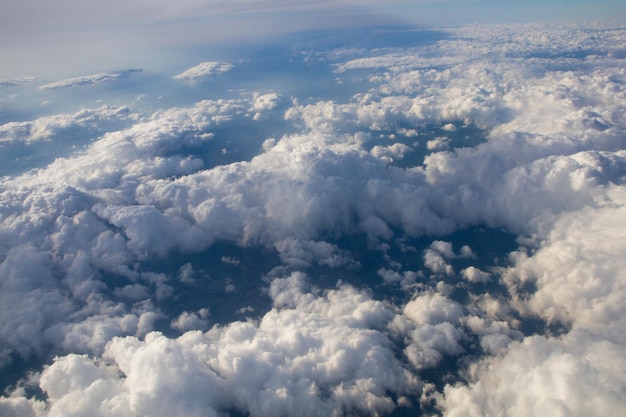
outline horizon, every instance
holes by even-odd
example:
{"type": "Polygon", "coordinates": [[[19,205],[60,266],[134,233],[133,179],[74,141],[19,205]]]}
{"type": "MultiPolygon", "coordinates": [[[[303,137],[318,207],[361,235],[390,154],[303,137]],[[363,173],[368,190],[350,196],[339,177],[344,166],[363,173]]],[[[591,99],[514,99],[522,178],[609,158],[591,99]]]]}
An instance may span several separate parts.
{"type": "Polygon", "coordinates": [[[519,1],[502,2],[491,0],[433,0],[413,2],[398,1],[381,5],[377,2],[329,1],[286,2],[271,0],[245,2],[239,7],[231,2],[219,1],[206,3],[190,0],[173,7],[164,2],[129,3],[93,5],[68,0],[60,4],[34,1],[5,4],[5,11],[0,18],[0,56],[5,57],[0,72],[0,81],[32,76],[39,78],[69,78],[103,70],[110,71],[131,68],[141,68],[152,71],[170,71],[172,61],[187,61],[192,56],[204,55],[207,60],[225,59],[235,50],[275,43],[282,37],[308,30],[324,30],[408,25],[428,29],[439,29],[475,24],[568,23],[614,20],[626,14],[626,5],[616,0],[603,0],[592,5],[585,1],[568,2],[557,0],[531,3],[519,1]]]}

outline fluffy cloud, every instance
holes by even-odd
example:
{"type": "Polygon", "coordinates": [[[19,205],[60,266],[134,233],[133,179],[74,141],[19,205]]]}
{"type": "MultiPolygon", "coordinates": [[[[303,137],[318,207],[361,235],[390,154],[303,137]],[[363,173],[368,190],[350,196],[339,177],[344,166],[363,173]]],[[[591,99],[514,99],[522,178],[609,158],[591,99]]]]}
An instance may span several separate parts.
{"type": "Polygon", "coordinates": [[[405,271],[402,273],[392,270],[384,268],[380,268],[377,273],[386,283],[390,284],[394,283],[398,283],[404,288],[409,288],[413,284],[415,284],[416,280],[424,275],[414,271],[405,271]]]}
{"type": "Polygon", "coordinates": [[[276,248],[283,262],[288,265],[295,268],[304,268],[310,266],[315,263],[322,265],[326,265],[332,268],[345,265],[358,266],[356,262],[351,259],[349,254],[344,253],[340,248],[335,245],[325,242],[303,241],[290,238],[276,242],[276,248]]]}
{"type": "Polygon", "coordinates": [[[1,365],[6,365],[11,352],[16,352],[25,358],[30,357],[33,353],[44,354],[47,342],[41,336],[47,328],[62,317],[72,312],[74,308],[71,301],[58,290],[59,286],[52,274],[51,260],[49,254],[31,245],[24,245],[12,248],[3,254],[3,261],[0,267],[0,286],[2,290],[0,296],[1,305],[0,310],[3,325],[0,335],[2,339],[1,365]]]}
{"type": "Polygon", "coordinates": [[[561,217],[540,249],[532,255],[521,253],[516,256],[515,265],[505,274],[505,280],[515,298],[515,305],[523,314],[538,317],[546,322],[565,327],[560,337],[533,336],[512,344],[503,355],[481,361],[469,368],[470,385],[451,385],[445,388],[444,409],[447,415],[483,415],[492,413],[499,409],[507,409],[512,416],[554,412],[558,414],[579,416],[588,415],[620,415],[624,412],[626,380],[621,370],[626,362],[623,352],[626,342],[622,336],[626,330],[624,318],[624,299],[626,295],[626,278],[624,274],[623,255],[625,194],[622,188],[611,187],[608,200],[599,207],[586,209],[561,217]],[[523,286],[531,282],[538,288],[530,294],[524,293],[523,286]]]}
{"type": "Polygon", "coordinates": [[[256,112],[253,118],[258,121],[262,119],[264,112],[276,109],[282,101],[282,97],[276,93],[269,93],[265,94],[254,94],[254,102],[252,107],[256,112]]]}
{"type": "Polygon", "coordinates": [[[480,282],[484,283],[490,281],[490,274],[479,269],[473,266],[469,266],[471,267],[466,268],[461,271],[461,275],[467,280],[471,282],[480,282]]]}
{"type": "Polygon", "coordinates": [[[374,156],[382,159],[388,162],[392,162],[403,159],[405,153],[407,153],[411,148],[404,144],[400,143],[396,143],[389,146],[382,146],[378,145],[373,147],[370,152],[374,156]]]}
{"type": "Polygon", "coordinates": [[[446,260],[460,259],[467,258],[471,258],[475,256],[470,247],[466,245],[463,246],[459,254],[455,254],[450,242],[435,240],[424,252],[424,265],[432,271],[433,273],[451,276],[455,274],[453,267],[446,262],[446,260]]]}
{"type": "Polygon", "coordinates": [[[16,143],[31,144],[38,141],[53,141],[58,140],[63,133],[70,134],[73,129],[80,128],[88,128],[97,129],[101,125],[109,121],[136,121],[138,117],[137,113],[132,112],[130,108],[126,106],[103,106],[96,109],[83,109],[73,114],[66,114],[56,115],[40,118],[33,121],[19,122],[10,122],[0,126],[0,147],[16,143]]]}
{"type": "Polygon", "coordinates": [[[208,309],[205,308],[198,311],[197,313],[193,312],[190,313],[185,311],[179,317],[172,321],[171,326],[173,328],[182,331],[186,331],[196,329],[202,330],[208,328],[208,321],[209,313],[208,309]]]}
{"type": "MultiPolygon", "coordinates": [[[[385,414],[423,394],[421,380],[447,359],[459,369],[442,392],[423,391],[448,415],[486,415],[506,408],[513,415],[559,413],[617,415],[623,410],[624,301],[621,222],[624,203],[626,78],[619,53],[625,38],[623,31],[607,32],[608,44],[599,46],[584,30],[527,27],[461,28],[455,37],[412,49],[366,51],[370,56],[344,61],[359,51],[328,54],[347,81],[356,68],[369,72],[370,89],[343,100],[297,100],[280,116],[287,102],[278,92],[242,94],[242,98],[210,100],[140,116],[121,106],[2,125],[0,135],[5,144],[57,141],[69,130],[97,126],[105,119],[123,120],[133,125],[100,131],[80,153],[60,158],[38,170],[0,179],[0,317],[2,321],[0,365],[8,365],[14,357],[60,355],[33,380],[47,393],[47,400],[28,399],[20,387],[0,400],[0,411],[8,415],[223,415],[232,410],[253,415],[385,414]],[[215,309],[204,305],[172,307],[187,293],[210,283],[230,294],[241,291],[253,279],[257,298],[263,285],[274,306],[248,321],[228,321],[207,330],[215,309]],[[450,235],[479,227],[504,228],[517,235],[520,246],[503,266],[480,258],[480,246],[457,244],[450,235]],[[261,248],[277,258],[268,276],[256,265],[252,277],[216,279],[211,268],[250,273],[236,255],[221,254],[214,265],[195,266],[218,243],[261,248]],[[344,285],[326,291],[313,288],[302,273],[279,274],[305,268],[313,275],[320,265],[351,272],[366,286],[368,274],[400,287],[384,285],[391,295],[344,285]],[[579,58],[558,55],[559,49],[572,50],[579,41],[598,52],[579,58]],[[255,149],[237,160],[218,159],[226,145],[255,149]],[[169,332],[185,332],[175,339],[153,331],[161,320],[169,332]],[[249,128],[254,144],[243,140],[233,126],[249,128]],[[344,239],[363,240],[361,254],[344,239]],[[544,37],[557,45],[546,53],[544,37]],[[267,125],[278,126],[268,140],[267,125]],[[360,271],[361,260],[373,269],[360,271]],[[581,402],[587,392],[593,401],[581,402]]],[[[238,312],[257,312],[246,299],[238,312]]]]}
{"type": "Polygon", "coordinates": [[[514,343],[504,358],[485,362],[471,368],[473,382],[469,387],[449,386],[445,388],[444,414],[452,416],[475,416],[489,414],[505,409],[512,416],[547,413],[578,416],[593,415],[619,416],[624,412],[623,373],[616,371],[623,363],[623,345],[616,345],[606,341],[592,341],[593,336],[575,331],[562,339],[538,337],[527,338],[521,343],[514,343]]]}
{"type": "Polygon", "coordinates": [[[390,340],[385,336],[384,329],[394,314],[387,306],[350,287],[343,287],[329,291],[320,297],[306,291],[308,285],[303,274],[295,273],[289,277],[276,279],[269,290],[276,306],[258,322],[234,322],[224,327],[215,327],[204,334],[198,331],[189,332],[176,339],[169,339],[158,333],[149,333],[143,341],[133,337],[115,338],[107,345],[104,362],[75,354],[59,357],[41,373],[37,383],[47,395],[46,406],[37,401],[19,402],[11,398],[3,398],[1,404],[5,409],[16,410],[20,408],[37,416],[80,415],[90,413],[105,416],[132,415],[219,415],[234,410],[261,416],[296,414],[301,415],[342,415],[346,413],[375,414],[389,412],[398,406],[387,394],[390,390],[401,395],[419,388],[419,381],[406,370],[394,354],[390,340]]]}
{"type": "MultiPolygon", "coordinates": [[[[171,249],[172,243],[161,243],[160,236],[177,236],[180,243],[187,239],[178,232],[187,228],[181,219],[171,219],[149,205],[131,205],[140,177],[166,177],[196,170],[202,166],[201,160],[177,155],[162,157],[158,155],[183,146],[195,146],[205,140],[203,129],[242,109],[239,104],[203,102],[195,109],[166,111],[127,129],[106,134],[88,148],[87,152],[77,157],[57,160],[45,169],[3,180],[0,234],[2,238],[0,276],[5,300],[2,304],[3,330],[3,352],[16,352],[27,359],[32,353],[44,354],[46,345],[56,345],[87,352],[98,351],[115,335],[143,333],[151,329],[149,316],[157,313],[143,310],[141,302],[152,296],[161,299],[171,294],[171,287],[166,284],[167,277],[138,271],[132,264],[147,251],[158,253],[171,249]],[[125,277],[127,284],[114,290],[116,295],[139,305],[129,310],[125,305],[108,302],[106,274],[125,277]],[[114,223],[127,229],[122,234],[110,228],[114,223]],[[189,132],[185,143],[177,140],[189,132]],[[100,213],[110,218],[104,221],[100,213]],[[158,230],[151,225],[162,225],[158,230]],[[148,155],[149,162],[141,159],[148,155]]],[[[128,108],[103,107],[93,111],[85,110],[70,116],[48,117],[23,124],[17,132],[11,124],[4,126],[14,140],[31,141],[62,134],[63,130],[91,124],[107,118],[129,116],[128,108]]],[[[187,236],[190,246],[207,237],[194,238],[192,228],[187,236]]]]}

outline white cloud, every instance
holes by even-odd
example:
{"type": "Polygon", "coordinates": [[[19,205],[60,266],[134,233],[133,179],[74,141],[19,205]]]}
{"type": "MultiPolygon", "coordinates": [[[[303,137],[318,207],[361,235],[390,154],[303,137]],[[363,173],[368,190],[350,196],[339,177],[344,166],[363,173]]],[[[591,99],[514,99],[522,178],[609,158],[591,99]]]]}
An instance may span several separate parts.
{"type": "Polygon", "coordinates": [[[6,123],[0,126],[0,146],[19,143],[32,144],[38,141],[60,141],[59,137],[61,133],[71,131],[77,127],[90,127],[95,128],[108,121],[136,121],[139,115],[126,106],[109,106],[105,105],[95,109],[83,109],[73,114],[62,114],[44,117],[32,121],[22,122],[12,122],[6,123]]]}
{"type": "Polygon", "coordinates": [[[445,131],[452,132],[457,131],[457,127],[453,124],[451,123],[447,123],[441,128],[445,131]]]}
{"type": "Polygon", "coordinates": [[[445,137],[439,137],[428,141],[426,145],[428,150],[435,151],[441,151],[448,150],[450,149],[449,142],[450,142],[449,138],[445,137]]]}
{"type": "Polygon", "coordinates": [[[392,162],[402,160],[405,154],[411,150],[410,146],[400,143],[394,143],[393,145],[385,146],[376,145],[369,151],[373,156],[384,160],[388,162],[392,162]]]}
{"type": "Polygon", "coordinates": [[[269,93],[265,94],[255,94],[254,98],[253,109],[258,112],[271,110],[277,107],[281,100],[281,96],[276,93],[269,93]]]}
{"type": "MultiPolygon", "coordinates": [[[[202,101],[190,107],[164,109],[140,120],[122,109],[110,107],[4,125],[0,131],[7,144],[59,139],[65,129],[91,126],[108,117],[136,122],[132,126],[99,136],[79,154],[59,159],[39,170],[0,179],[0,271],[1,365],[9,364],[14,354],[27,357],[58,352],[61,356],[41,371],[40,385],[49,395],[47,406],[19,391],[0,399],[0,412],[42,415],[218,415],[232,409],[257,415],[386,414],[396,407],[394,398],[420,395],[419,372],[434,368],[450,355],[460,364],[466,383],[452,383],[434,397],[446,414],[486,415],[506,408],[513,416],[556,413],[618,415],[623,409],[624,320],[623,241],[625,152],[623,148],[626,101],[621,58],[611,58],[605,50],[619,51],[625,36],[606,32],[609,44],[585,59],[527,57],[553,41],[550,53],[579,44],[594,46],[585,31],[533,27],[458,28],[458,37],[425,46],[423,52],[437,66],[411,62],[413,51],[382,51],[378,61],[360,62],[361,69],[376,67],[369,90],[343,102],[311,99],[305,106],[295,102],[285,113],[286,130],[265,141],[256,156],[237,162],[207,166],[203,146],[222,139],[218,128],[277,116],[283,101],[279,93],[251,94],[242,99],[202,101]],[[188,289],[199,283],[195,260],[187,259],[221,241],[242,246],[260,245],[281,258],[271,277],[288,268],[359,266],[340,242],[343,237],[364,239],[370,250],[398,245],[394,238],[436,239],[415,253],[434,274],[431,278],[387,257],[389,268],[373,268],[386,283],[399,283],[412,300],[393,305],[347,285],[326,291],[316,290],[301,272],[272,280],[268,290],[274,308],[246,321],[233,321],[205,332],[189,331],[174,340],[152,331],[159,318],[176,330],[208,329],[208,312],[185,306],[168,318],[160,313],[159,304],[173,302],[180,282],[188,289]],[[503,228],[520,236],[517,243],[529,246],[512,254],[510,267],[466,266],[455,281],[454,261],[469,262],[481,254],[442,236],[477,226],[503,228]],[[410,150],[398,138],[404,135],[436,138],[443,129],[450,140],[437,139],[421,165],[399,169],[383,159],[399,159],[410,150]],[[370,131],[383,130],[398,143],[369,148],[370,131]],[[176,256],[186,257],[167,274],[146,266],[176,256]],[[477,126],[486,130],[480,144],[462,138],[463,131],[477,126]],[[467,281],[497,287],[495,294],[474,294],[467,281]],[[447,297],[464,289],[468,304],[447,297]],[[536,335],[522,325],[537,325],[536,335]]],[[[245,286],[233,279],[218,283],[220,290],[242,293],[245,286]]],[[[221,262],[239,268],[233,257],[224,256],[221,262]]],[[[252,313],[256,306],[238,308],[239,313],[252,313]]]]}
{"type": "Polygon", "coordinates": [[[254,95],[254,102],[252,106],[252,110],[256,112],[253,117],[253,119],[258,121],[263,119],[264,113],[275,109],[281,104],[282,98],[279,94],[275,93],[259,94],[258,93],[254,95]]]}
{"type": "Polygon", "coordinates": [[[447,260],[474,258],[475,256],[470,247],[466,245],[463,246],[459,254],[454,253],[451,242],[435,240],[431,244],[424,252],[423,258],[424,260],[424,265],[436,274],[451,276],[455,276],[454,268],[445,261],[447,260]]]}
{"type": "Polygon", "coordinates": [[[505,407],[512,416],[548,413],[577,416],[592,415],[621,415],[624,410],[624,399],[618,387],[623,386],[623,374],[615,370],[623,364],[622,348],[605,341],[591,342],[586,334],[583,342],[577,339],[577,332],[573,332],[563,340],[538,336],[526,338],[523,343],[513,343],[504,358],[485,361],[472,369],[472,378],[478,379],[468,387],[458,386],[449,386],[445,388],[444,414],[449,415],[479,416],[505,407]]]}
{"type": "Polygon", "coordinates": [[[471,266],[462,270],[461,269],[461,274],[464,278],[470,282],[477,283],[487,283],[490,279],[490,274],[479,269],[473,266],[471,266]]]}
{"type": "Polygon", "coordinates": [[[441,253],[430,249],[427,249],[424,253],[423,260],[424,258],[424,265],[428,268],[434,273],[443,275],[452,276],[455,274],[453,267],[447,263],[441,253]]]}
{"type": "Polygon", "coordinates": [[[230,71],[233,67],[232,63],[225,61],[219,62],[203,62],[181,73],[174,76],[175,79],[190,80],[196,80],[196,79],[214,75],[230,71]]]}
{"type": "Polygon", "coordinates": [[[422,370],[436,367],[446,355],[457,355],[465,351],[460,342],[467,336],[458,323],[464,314],[462,307],[455,302],[437,293],[426,293],[417,296],[403,307],[403,314],[396,316],[390,326],[391,331],[399,337],[403,337],[405,345],[404,354],[415,369],[422,370]]]}
{"type": "Polygon", "coordinates": [[[427,294],[418,297],[407,304],[404,308],[404,314],[412,321],[419,325],[424,325],[429,324],[433,325],[447,322],[453,324],[457,323],[463,314],[463,310],[459,304],[445,297],[435,293],[436,294],[427,294]]]}
{"type": "Polygon", "coordinates": [[[139,284],[133,284],[131,285],[127,285],[121,288],[117,288],[115,291],[116,298],[117,297],[128,299],[133,301],[137,301],[149,298],[150,294],[149,289],[143,285],[139,284]]]}
{"type": "Polygon", "coordinates": [[[197,312],[185,312],[181,313],[176,319],[171,322],[171,327],[180,331],[199,330],[205,330],[208,328],[208,324],[209,310],[205,308],[200,310],[196,313],[197,312]]]}
{"type": "Polygon", "coordinates": [[[142,72],[142,69],[130,69],[126,70],[102,73],[80,76],[46,84],[39,87],[40,90],[47,90],[68,87],[72,87],[91,84],[97,84],[104,82],[120,79],[127,78],[136,73],[142,72]]]}
{"type": "Polygon", "coordinates": [[[608,201],[596,208],[589,208],[563,216],[556,223],[548,239],[536,253],[530,256],[521,254],[515,259],[515,264],[505,275],[506,282],[515,296],[515,305],[523,314],[538,317],[549,323],[565,325],[564,334],[558,337],[533,336],[512,344],[501,356],[485,359],[470,368],[471,384],[447,386],[443,403],[446,414],[455,415],[461,411],[467,415],[484,415],[492,410],[506,408],[513,416],[556,412],[574,416],[593,415],[619,415],[624,412],[624,394],[620,388],[626,384],[621,368],[626,361],[624,354],[625,340],[620,336],[626,330],[623,309],[626,293],[623,259],[623,227],[625,195],[622,187],[611,187],[608,201]],[[528,295],[523,294],[522,285],[532,281],[537,287],[537,291],[528,295]]]}
{"type": "MultiPolygon", "coordinates": [[[[152,296],[161,301],[170,296],[173,290],[164,275],[139,272],[133,263],[150,253],[166,253],[177,242],[162,242],[160,237],[170,236],[193,245],[207,237],[194,238],[194,228],[189,230],[186,237],[178,232],[187,229],[187,224],[168,216],[148,205],[131,205],[140,177],[163,177],[200,168],[201,161],[178,156],[160,158],[157,154],[182,147],[179,136],[191,131],[185,140],[192,146],[205,140],[194,135],[216,120],[224,120],[223,114],[244,109],[236,104],[226,103],[221,107],[214,103],[202,102],[196,110],[171,110],[155,115],[153,120],[142,121],[127,129],[106,134],[76,157],[57,160],[44,169],[2,180],[2,207],[0,285],[5,287],[2,317],[13,317],[4,327],[2,359],[13,351],[26,358],[35,353],[42,356],[51,345],[84,352],[99,352],[112,336],[128,334],[146,334],[158,313],[151,311],[131,311],[123,305],[109,302],[103,274],[116,274],[131,281],[115,289],[112,294],[134,304],[152,296]],[[116,223],[125,227],[125,232],[110,228],[116,223]],[[110,214],[110,221],[103,219],[99,213],[110,214]],[[212,121],[208,115],[212,110],[216,116],[212,121]],[[148,156],[150,163],[143,161],[142,156],[148,156]],[[142,218],[149,223],[137,222],[142,218]]],[[[64,129],[93,125],[110,118],[136,117],[127,108],[104,106],[95,110],[84,110],[72,115],[44,118],[22,124],[23,132],[14,135],[11,124],[4,126],[14,140],[32,141],[60,136],[64,129]]]]}
{"type": "Polygon", "coordinates": [[[439,253],[446,259],[471,258],[475,256],[470,247],[466,245],[462,246],[459,254],[454,253],[452,243],[446,241],[436,240],[431,243],[429,248],[439,253]]]}
{"type": "MultiPolygon", "coordinates": [[[[295,106],[287,112],[288,120],[303,118],[311,133],[286,135],[250,161],[204,170],[202,160],[178,153],[214,138],[206,130],[245,115],[259,103],[251,100],[203,101],[192,107],[166,110],[123,130],[106,134],[77,157],[57,160],[46,169],[8,182],[4,194],[12,205],[6,209],[3,233],[14,244],[35,239],[46,241],[46,229],[36,225],[52,225],[56,253],[63,256],[63,267],[74,273],[68,275],[68,283],[77,296],[98,291],[98,278],[83,280],[97,269],[134,277],[132,261],[170,254],[172,250],[199,251],[221,238],[248,244],[263,242],[281,249],[284,262],[293,259],[337,265],[349,262],[334,248],[316,240],[323,233],[340,233],[358,228],[376,239],[392,237],[392,228],[412,236],[448,233],[461,225],[485,223],[527,233],[543,230],[557,214],[591,204],[604,193],[600,185],[619,180],[624,157],[620,152],[610,153],[613,142],[598,142],[608,151],[569,153],[587,142],[555,137],[558,145],[548,146],[531,134],[493,134],[483,145],[427,156],[424,167],[401,170],[386,166],[363,151],[364,134],[330,134],[340,126],[341,130],[393,124],[413,100],[402,96],[376,102],[366,102],[364,107],[323,102],[308,106],[295,106]],[[296,258],[286,242],[311,242],[296,258]],[[548,155],[564,149],[569,155],[548,155]]],[[[444,252],[428,249],[425,265],[438,273],[453,275],[452,267],[444,261],[451,251],[437,247],[444,252]]],[[[169,296],[172,288],[162,281],[151,284],[160,298],[169,296]]],[[[619,105],[619,97],[605,100],[609,109],[619,105]]],[[[72,116],[67,123],[81,123],[82,115],[72,116]]],[[[41,120],[43,130],[56,121],[41,120]]],[[[260,106],[264,108],[276,98],[272,96],[260,106]]],[[[447,115],[434,112],[438,119],[447,115]]]]}
{"type": "Polygon", "coordinates": [[[235,409],[261,416],[283,414],[318,415],[320,410],[326,415],[339,415],[349,412],[372,414],[389,412],[398,406],[386,392],[407,393],[419,388],[418,382],[394,355],[391,343],[382,331],[394,314],[387,306],[350,287],[343,287],[329,291],[319,298],[302,291],[305,278],[301,273],[296,273],[287,278],[274,280],[270,291],[278,304],[258,322],[234,322],[224,327],[216,327],[205,333],[197,331],[188,332],[176,339],[169,339],[158,333],[148,334],[144,341],[131,337],[113,339],[107,347],[105,362],[74,354],[58,358],[40,374],[39,384],[48,397],[45,413],[40,401],[32,401],[25,404],[3,398],[3,404],[18,405],[27,411],[38,408],[41,416],[92,414],[107,416],[146,414],[155,416],[186,415],[219,415],[225,411],[235,409]],[[281,304],[287,293],[289,305],[281,304]]]}
{"type": "Polygon", "coordinates": [[[463,318],[463,323],[468,331],[479,337],[480,342],[480,346],[484,353],[492,355],[504,354],[512,341],[523,339],[523,333],[513,327],[517,325],[513,320],[505,321],[469,315],[463,318]]]}

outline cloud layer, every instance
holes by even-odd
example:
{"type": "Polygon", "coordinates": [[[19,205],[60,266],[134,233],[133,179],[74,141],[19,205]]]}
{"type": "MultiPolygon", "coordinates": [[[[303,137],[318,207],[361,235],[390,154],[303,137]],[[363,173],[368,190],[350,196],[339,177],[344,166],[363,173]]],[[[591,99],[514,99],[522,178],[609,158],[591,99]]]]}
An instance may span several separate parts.
{"type": "MultiPolygon", "coordinates": [[[[86,136],[82,147],[28,171],[7,175],[0,182],[0,366],[6,369],[26,360],[40,360],[33,374],[22,373],[0,399],[0,415],[153,415],[382,415],[403,411],[439,412],[449,416],[494,414],[621,415],[624,411],[624,309],[626,293],[623,256],[626,107],[624,56],[626,33],[611,26],[462,27],[431,43],[362,50],[340,47],[312,49],[333,41],[293,45],[294,59],[329,64],[338,88],[349,84],[358,91],[342,100],[299,96],[291,88],[240,92],[236,97],[213,99],[145,114],[131,107],[110,106],[0,125],[0,146],[27,147],[61,143],[70,131],[86,136]],[[516,249],[470,236],[494,239],[501,229],[516,237],[516,249]],[[230,296],[239,317],[221,313],[230,296]]],[[[186,79],[226,68],[207,63],[179,75],[186,79]]]]}

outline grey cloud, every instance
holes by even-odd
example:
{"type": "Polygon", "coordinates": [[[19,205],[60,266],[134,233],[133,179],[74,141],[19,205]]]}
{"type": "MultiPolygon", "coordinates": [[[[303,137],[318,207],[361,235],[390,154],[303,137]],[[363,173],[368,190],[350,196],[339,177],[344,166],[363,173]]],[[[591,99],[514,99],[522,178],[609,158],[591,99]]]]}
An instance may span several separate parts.
{"type": "Polygon", "coordinates": [[[195,282],[194,273],[195,272],[191,263],[186,263],[186,264],[182,266],[179,270],[178,277],[180,281],[186,284],[191,284],[195,282]]]}
{"type": "Polygon", "coordinates": [[[19,86],[33,81],[36,79],[33,77],[23,77],[14,79],[6,80],[0,80],[0,87],[12,87],[19,86]]]}
{"type": "Polygon", "coordinates": [[[51,265],[52,260],[49,254],[29,244],[25,244],[10,249],[4,254],[3,261],[0,267],[0,301],[0,311],[3,322],[1,334],[3,343],[0,366],[7,365],[7,353],[16,352],[24,358],[28,358],[34,354],[42,354],[46,351],[48,343],[42,335],[47,328],[72,312],[75,308],[74,303],[62,294],[60,286],[53,277],[51,265]]]}
{"type": "Polygon", "coordinates": [[[276,242],[276,248],[280,255],[282,262],[295,268],[305,268],[310,266],[315,263],[328,266],[332,268],[347,265],[358,267],[358,263],[351,259],[350,255],[335,245],[325,242],[303,241],[290,238],[276,242]]]}
{"type": "Polygon", "coordinates": [[[404,288],[409,288],[415,283],[418,278],[423,277],[423,273],[419,272],[411,271],[405,271],[402,273],[392,270],[384,268],[380,268],[376,273],[387,283],[398,283],[404,288]]]}

